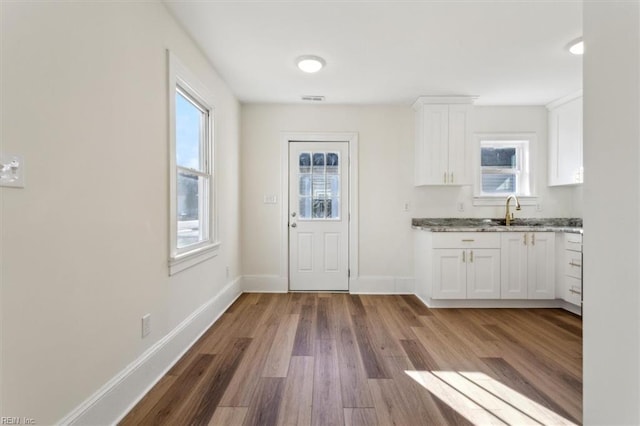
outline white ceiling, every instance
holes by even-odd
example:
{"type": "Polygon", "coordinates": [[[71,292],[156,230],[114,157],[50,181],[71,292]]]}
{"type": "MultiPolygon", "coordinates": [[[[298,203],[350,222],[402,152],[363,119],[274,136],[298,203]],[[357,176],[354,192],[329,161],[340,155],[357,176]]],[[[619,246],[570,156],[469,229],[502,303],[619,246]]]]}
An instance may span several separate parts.
{"type": "Polygon", "coordinates": [[[582,85],[582,59],[568,53],[565,45],[582,34],[582,2],[578,0],[408,1],[167,1],[168,8],[201,47],[217,70],[242,102],[255,103],[297,103],[302,95],[324,95],[327,103],[370,104],[411,104],[419,95],[476,95],[478,105],[541,105],[580,89],[582,85]],[[327,61],[327,67],[316,74],[303,74],[295,65],[295,58],[305,54],[319,55],[327,61]]]}

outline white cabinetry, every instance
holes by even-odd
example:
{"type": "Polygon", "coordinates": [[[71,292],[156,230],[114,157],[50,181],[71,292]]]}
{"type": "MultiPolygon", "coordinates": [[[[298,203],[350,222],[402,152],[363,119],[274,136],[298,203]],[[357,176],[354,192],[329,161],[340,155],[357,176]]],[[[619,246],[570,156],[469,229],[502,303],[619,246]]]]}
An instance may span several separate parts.
{"type": "Polygon", "coordinates": [[[443,233],[435,235],[433,239],[432,262],[433,273],[432,280],[432,298],[437,299],[500,299],[500,240],[498,234],[458,233],[443,233]]]}
{"type": "Polygon", "coordinates": [[[563,258],[560,260],[564,266],[562,270],[563,274],[561,284],[561,295],[563,300],[577,306],[581,306],[582,300],[582,234],[565,233],[564,236],[564,243],[563,258]]]}
{"type": "Polygon", "coordinates": [[[549,178],[548,182],[549,186],[570,185],[583,183],[583,100],[581,92],[546,105],[548,109],[549,149],[549,178]]]}
{"type": "Polygon", "coordinates": [[[555,294],[554,258],[555,248],[555,234],[551,232],[508,232],[502,234],[501,249],[501,299],[553,299],[555,294]]]}
{"type": "Polygon", "coordinates": [[[414,104],[416,123],[415,146],[415,185],[463,185],[471,183],[471,176],[467,173],[471,169],[470,150],[472,104],[473,98],[467,97],[420,97],[414,104]]]}

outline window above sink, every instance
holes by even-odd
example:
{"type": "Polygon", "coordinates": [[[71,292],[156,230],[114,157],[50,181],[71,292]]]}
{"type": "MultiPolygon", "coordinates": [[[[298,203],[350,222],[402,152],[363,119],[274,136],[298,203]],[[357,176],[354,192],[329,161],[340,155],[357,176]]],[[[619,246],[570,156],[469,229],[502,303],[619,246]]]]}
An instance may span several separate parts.
{"type": "Polygon", "coordinates": [[[534,190],[532,167],[535,147],[535,133],[502,133],[498,134],[475,134],[476,155],[474,162],[475,167],[474,204],[475,206],[504,204],[505,198],[511,194],[517,195],[523,205],[534,205],[538,202],[534,190]]]}

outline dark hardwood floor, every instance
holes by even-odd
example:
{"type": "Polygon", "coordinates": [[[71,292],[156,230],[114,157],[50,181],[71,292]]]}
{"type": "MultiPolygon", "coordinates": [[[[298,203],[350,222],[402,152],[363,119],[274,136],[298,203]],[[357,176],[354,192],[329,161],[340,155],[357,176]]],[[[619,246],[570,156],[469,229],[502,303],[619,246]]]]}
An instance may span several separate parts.
{"type": "Polygon", "coordinates": [[[286,294],[243,294],[122,421],[122,425],[154,424],[181,425],[354,425],[579,424],[582,420],[582,325],[580,317],[555,309],[427,309],[415,296],[372,296],[337,294],[290,293],[286,294]]]}

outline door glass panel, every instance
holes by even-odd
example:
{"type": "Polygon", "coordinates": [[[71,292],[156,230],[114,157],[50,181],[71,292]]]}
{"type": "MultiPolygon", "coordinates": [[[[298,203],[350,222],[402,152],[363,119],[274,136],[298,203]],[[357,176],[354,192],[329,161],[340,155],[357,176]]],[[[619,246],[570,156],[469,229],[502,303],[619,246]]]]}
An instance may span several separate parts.
{"type": "Polygon", "coordinates": [[[333,198],[340,195],[340,176],[338,175],[328,175],[327,178],[327,197],[329,198],[333,198]]]}
{"type": "Polygon", "coordinates": [[[340,187],[341,183],[340,172],[340,155],[336,152],[299,153],[298,195],[299,199],[299,220],[333,220],[340,219],[340,187]]]}
{"type": "Polygon", "coordinates": [[[301,153],[299,156],[299,168],[300,173],[310,173],[311,160],[311,156],[310,153],[301,153]]]}
{"type": "Polygon", "coordinates": [[[326,167],[327,165],[326,172],[328,174],[335,174],[339,173],[339,157],[338,153],[327,153],[326,158],[326,167]]]}
{"type": "Polygon", "coordinates": [[[300,219],[310,219],[311,217],[311,198],[309,197],[300,197],[299,202],[299,215],[300,219]]]}
{"type": "Polygon", "coordinates": [[[331,206],[332,204],[332,200],[330,199],[326,199],[325,202],[325,210],[326,208],[325,217],[328,218],[332,218],[331,214],[332,214],[331,206]]]}
{"type": "Polygon", "coordinates": [[[313,198],[324,198],[326,190],[326,180],[324,174],[317,174],[313,173],[313,198]]]}
{"type": "Polygon", "coordinates": [[[328,217],[334,219],[339,219],[340,217],[340,202],[339,198],[333,198],[327,201],[331,202],[330,203],[328,207],[328,217]]]}
{"type": "Polygon", "coordinates": [[[323,174],[324,172],[325,158],[325,154],[323,153],[314,153],[313,156],[313,173],[323,174]]]}
{"type": "Polygon", "coordinates": [[[316,219],[324,219],[325,217],[325,200],[323,199],[315,199],[314,197],[313,202],[313,218],[316,219]]]}
{"type": "Polygon", "coordinates": [[[309,174],[303,174],[305,175],[300,175],[299,180],[299,195],[302,196],[307,196],[305,197],[311,196],[311,175],[309,174]]]}

